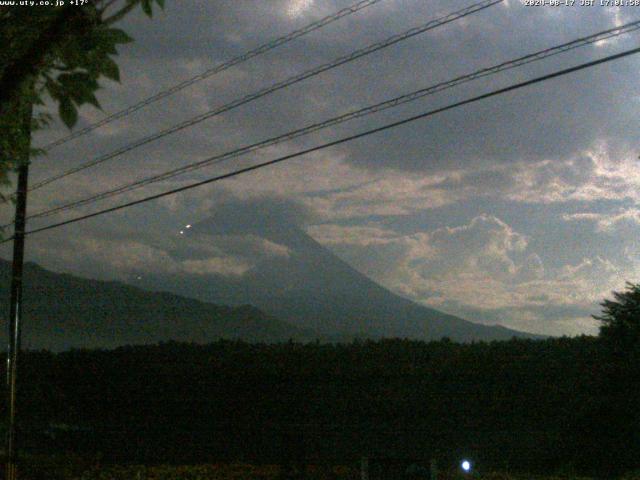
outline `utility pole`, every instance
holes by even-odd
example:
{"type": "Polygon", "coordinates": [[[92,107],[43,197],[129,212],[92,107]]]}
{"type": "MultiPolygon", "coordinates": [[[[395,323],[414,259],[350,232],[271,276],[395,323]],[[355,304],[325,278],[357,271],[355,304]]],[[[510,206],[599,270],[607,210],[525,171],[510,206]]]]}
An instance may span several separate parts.
{"type": "Polygon", "coordinates": [[[29,87],[24,90],[28,93],[24,98],[16,101],[21,114],[23,125],[23,131],[15,153],[19,156],[17,170],[18,174],[16,194],[16,204],[14,225],[12,270],[9,321],[9,342],[7,352],[7,399],[8,429],[6,441],[6,480],[17,480],[17,436],[16,419],[17,397],[17,382],[18,364],[21,340],[22,308],[23,303],[22,292],[22,284],[24,253],[28,180],[32,112],[31,81],[29,87]]]}
{"type": "Polygon", "coordinates": [[[7,350],[6,377],[7,396],[6,400],[7,416],[6,459],[5,480],[16,480],[18,459],[17,396],[18,363],[21,345],[22,313],[23,299],[22,292],[24,255],[28,177],[31,143],[31,129],[34,95],[35,79],[45,56],[51,50],[50,43],[61,37],[72,16],[84,10],[67,5],[57,16],[51,24],[26,51],[24,55],[9,65],[0,80],[0,115],[15,114],[14,118],[23,123],[17,134],[12,134],[11,151],[0,154],[14,156],[18,175],[17,182],[13,242],[13,251],[8,334],[9,341],[7,350]]]}

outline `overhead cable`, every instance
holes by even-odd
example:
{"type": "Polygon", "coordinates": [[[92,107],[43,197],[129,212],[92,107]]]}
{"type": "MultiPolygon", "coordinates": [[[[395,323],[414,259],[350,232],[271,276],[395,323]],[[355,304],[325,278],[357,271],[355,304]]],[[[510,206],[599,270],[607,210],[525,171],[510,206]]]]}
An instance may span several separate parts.
{"type": "Polygon", "coordinates": [[[147,177],[88,197],[35,213],[26,218],[33,219],[45,217],[128,192],[155,183],[173,178],[177,176],[275,145],[336,125],[402,105],[465,83],[540,60],[581,47],[603,41],[623,34],[632,32],[640,29],[640,19],[616,28],[606,30],[556,46],[542,50],[461,76],[424,88],[363,108],[345,113],[322,122],[315,123],[299,129],[224,153],[165,172],[147,177]]]}
{"type": "Polygon", "coordinates": [[[55,147],[61,145],[114,121],[129,115],[149,105],[176,93],[194,84],[224,71],[234,66],[249,60],[323,27],[335,21],[378,3],[384,0],[361,0],[332,14],[281,37],[272,40],[260,46],[204,71],[190,78],[157,93],[145,99],[107,116],[100,120],[54,141],[41,148],[45,150],[50,150],[55,147]]]}
{"type": "MultiPolygon", "coordinates": [[[[264,162],[183,186],[105,209],[27,231],[24,235],[30,235],[78,222],[172,195],[263,168],[318,151],[362,138],[447,111],[535,84],[543,82],[562,76],[635,54],[640,53],[640,47],[602,58],[521,82],[442,107],[352,135],[264,162]]],[[[6,243],[14,238],[10,237],[0,243],[6,243]]]]}
{"type": "Polygon", "coordinates": [[[415,36],[473,14],[500,3],[505,0],[485,0],[408,30],[400,34],[394,35],[380,42],[375,43],[329,62],[298,74],[253,93],[244,96],[226,104],[138,140],[122,147],[34,184],[29,190],[32,191],[71,175],[102,163],[169,135],[185,129],[218,115],[229,111],[327,71],[398,43],[415,36]]]}

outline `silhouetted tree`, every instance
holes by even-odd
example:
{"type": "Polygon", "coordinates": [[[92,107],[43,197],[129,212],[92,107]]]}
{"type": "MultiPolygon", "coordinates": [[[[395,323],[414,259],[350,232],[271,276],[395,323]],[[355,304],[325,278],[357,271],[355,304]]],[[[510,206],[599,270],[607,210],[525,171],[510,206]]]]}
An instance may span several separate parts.
{"type": "Polygon", "coordinates": [[[638,468],[638,450],[628,446],[637,443],[639,439],[640,417],[637,407],[640,397],[637,385],[640,380],[640,285],[627,282],[625,291],[613,292],[613,300],[606,299],[601,303],[602,313],[593,317],[601,323],[600,330],[601,352],[599,381],[593,394],[589,399],[590,407],[584,409],[585,418],[582,419],[582,430],[586,435],[599,439],[597,448],[601,451],[609,452],[609,462],[593,462],[598,456],[594,449],[595,445],[582,445],[582,452],[587,464],[591,463],[600,474],[618,474],[638,468]]]}
{"type": "Polygon", "coordinates": [[[627,281],[627,289],[622,292],[613,292],[614,300],[605,300],[601,304],[603,309],[601,315],[594,315],[594,319],[601,321],[600,332],[600,337],[612,346],[619,352],[624,352],[628,354],[638,349],[640,342],[640,284],[634,284],[627,281]]]}

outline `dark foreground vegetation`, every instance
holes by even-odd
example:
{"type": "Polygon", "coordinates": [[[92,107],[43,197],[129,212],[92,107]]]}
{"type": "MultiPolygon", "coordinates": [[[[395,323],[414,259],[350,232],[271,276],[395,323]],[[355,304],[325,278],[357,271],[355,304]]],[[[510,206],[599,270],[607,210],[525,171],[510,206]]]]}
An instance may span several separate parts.
{"type": "Polygon", "coordinates": [[[24,356],[20,396],[23,442],[33,452],[70,452],[115,463],[165,463],[186,464],[239,461],[259,464],[280,463],[285,460],[349,462],[364,454],[438,459],[443,466],[465,456],[474,459],[480,469],[547,474],[565,470],[585,474],[625,473],[640,466],[638,363],[633,355],[609,349],[601,339],[582,337],[470,344],[390,340],[343,345],[299,344],[261,345],[224,341],[204,346],[173,343],[140,347],[125,347],[110,351],[32,352],[24,356]]]}
{"type": "Polygon", "coordinates": [[[132,346],[109,350],[79,350],[62,353],[30,352],[24,355],[19,394],[22,445],[27,452],[24,462],[39,455],[82,458],[101,465],[219,464],[284,465],[324,465],[323,473],[340,464],[352,470],[361,457],[435,459],[444,471],[465,457],[473,460],[477,472],[499,471],[530,475],[575,474],[609,478],[640,471],[640,287],[631,284],[627,292],[616,294],[614,300],[603,303],[601,336],[466,344],[458,344],[445,340],[429,343],[397,339],[332,345],[316,343],[250,344],[237,341],[221,341],[206,345],[169,342],[153,346],[132,346]]]}
{"type": "MultiPolygon", "coordinates": [[[[107,465],[88,462],[84,459],[66,457],[54,459],[48,458],[36,459],[20,470],[21,479],[30,480],[138,480],[290,480],[294,479],[315,480],[361,480],[362,474],[357,464],[342,464],[338,465],[314,463],[298,464],[293,466],[270,464],[261,465],[242,463],[221,463],[194,465],[107,465]]],[[[548,475],[517,474],[501,472],[479,472],[467,473],[453,469],[446,471],[438,471],[436,479],[441,480],[595,480],[591,477],[583,477],[570,474],[548,475]]],[[[416,480],[426,480],[433,477],[409,474],[389,475],[370,474],[370,480],[401,480],[405,479],[416,480]]],[[[625,475],[624,480],[640,480],[640,474],[625,475]]]]}

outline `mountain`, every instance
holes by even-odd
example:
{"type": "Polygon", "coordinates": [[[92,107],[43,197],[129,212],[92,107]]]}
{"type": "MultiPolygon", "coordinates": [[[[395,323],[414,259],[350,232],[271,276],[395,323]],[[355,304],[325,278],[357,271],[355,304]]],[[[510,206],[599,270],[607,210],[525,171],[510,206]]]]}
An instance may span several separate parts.
{"type": "Polygon", "coordinates": [[[541,338],[537,336],[497,326],[481,325],[419,305],[387,290],[353,268],[317,242],[298,227],[281,221],[273,222],[239,218],[233,212],[225,218],[213,217],[183,232],[186,244],[171,254],[178,259],[193,258],[193,249],[189,247],[189,238],[202,244],[218,235],[253,235],[281,248],[286,254],[262,257],[244,275],[188,274],[148,277],[144,282],[145,289],[166,290],[205,301],[232,305],[251,304],[276,317],[288,322],[329,336],[338,335],[349,337],[402,337],[426,340],[439,339],[445,336],[457,341],[502,340],[514,337],[541,338]]]}
{"type": "MultiPolygon", "coordinates": [[[[315,339],[317,334],[276,319],[251,306],[224,307],[168,293],[150,292],[118,282],[97,281],[49,271],[31,263],[26,263],[24,270],[24,302],[23,347],[34,349],[64,350],[72,348],[109,348],[129,344],[148,344],[171,340],[204,343],[220,338],[237,339],[253,342],[272,342],[293,339],[303,341],[315,339]]],[[[7,317],[11,266],[10,262],[0,259],[0,307],[7,317]]],[[[7,343],[6,319],[0,333],[0,342],[7,343]]]]}
{"type": "MultiPolygon", "coordinates": [[[[215,217],[195,225],[184,234],[185,243],[169,253],[178,261],[206,262],[209,254],[193,246],[188,240],[198,239],[199,245],[212,243],[222,235],[233,239],[249,236],[268,245],[279,253],[259,256],[243,274],[179,273],[133,276],[136,286],[118,282],[99,281],[49,271],[31,263],[25,264],[24,314],[23,347],[62,350],[72,348],[109,348],[129,344],[146,344],[172,340],[205,343],[221,338],[240,339],[251,342],[304,341],[343,341],[355,338],[399,337],[426,340],[448,337],[456,341],[502,340],[514,337],[536,338],[540,337],[498,326],[481,325],[419,305],[387,290],[354,269],[293,224],[281,221],[252,221],[234,214],[232,222],[215,217]]],[[[0,259],[0,309],[8,313],[10,262],[0,259]]],[[[6,342],[6,324],[0,331],[0,341],[6,342]]],[[[238,242],[236,253],[242,251],[242,242],[238,242]]]]}

